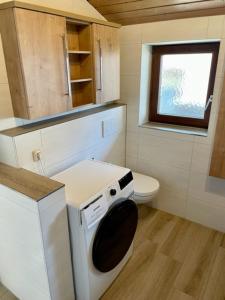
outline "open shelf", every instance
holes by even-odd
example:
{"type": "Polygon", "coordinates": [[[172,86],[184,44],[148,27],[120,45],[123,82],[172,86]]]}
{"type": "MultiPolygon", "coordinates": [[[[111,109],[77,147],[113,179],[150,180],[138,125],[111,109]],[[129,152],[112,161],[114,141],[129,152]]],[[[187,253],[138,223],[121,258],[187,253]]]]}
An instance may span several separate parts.
{"type": "Polygon", "coordinates": [[[73,54],[86,55],[91,54],[91,51],[84,51],[72,50],[68,50],[68,54],[73,54]]]}
{"type": "Polygon", "coordinates": [[[80,79],[70,80],[71,83],[80,83],[85,82],[92,81],[92,78],[82,78],[84,79],[80,79]]]}
{"type": "Polygon", "coordinates": [[[83,105],[90,104],[94,103],[93,99],[92,90],[93,88],[92,81],[87,82],[77,83],[71,86],[72,98],[72,103],[73,107],[78,107],[83,105]]]}
{"type": "Polygon", "coordinates": [[[71,81],[74,81],[84,79],[92,80],[93,76],[92,57],[91,55],[81,55],[83,56],[77,55],[73,55],[69,57],[70,77],[71,81]]]}
{"type": "Polygon", "coordinates": [[[69,51],[91,51],[91,29],[89,24],[69,23],[67,23],[67,39],[68,47],[69,51]]]}
{"type": "Polygon", "coordinates": [[[68,56],[71,92],[72,103],[73,107],[77,107],[82,106],[88,104],[94,103],[95,99],[93,76],[94,76],[93,56],[92,49],[91,29],[91,25],[89,24],[78,23],[67,21],[67,46],[69,50],[67,52],[68,56]]]}

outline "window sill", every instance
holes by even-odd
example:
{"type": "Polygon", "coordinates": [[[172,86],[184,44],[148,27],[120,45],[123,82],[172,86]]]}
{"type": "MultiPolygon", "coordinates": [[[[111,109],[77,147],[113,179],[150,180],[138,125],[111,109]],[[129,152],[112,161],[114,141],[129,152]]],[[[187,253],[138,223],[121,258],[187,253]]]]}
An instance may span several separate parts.
{"type": "Polygon", "coordinates": [[[163,131],[174,132],[180,134],[185,134],[199,136],[207,137],[208,135],[208,129],[190,127],[184,126],[175,125],[165,124],[159,123],[149,122],[142,125],[140,125],[140,127],[145,128],[154,129],[163,131]]]}

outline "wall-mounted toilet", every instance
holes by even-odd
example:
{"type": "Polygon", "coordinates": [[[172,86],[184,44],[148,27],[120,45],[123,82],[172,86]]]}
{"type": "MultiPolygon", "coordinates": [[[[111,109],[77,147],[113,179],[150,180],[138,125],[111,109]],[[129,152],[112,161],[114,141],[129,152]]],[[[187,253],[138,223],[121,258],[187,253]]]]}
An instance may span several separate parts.
{"type": "Polygon", "coordinates": [[[149,176],[144,175],[139,173],[133,172],[134,186],[134,194],[133,198],[137,205],[138,204],[149,204],[152,200],[157,194],[159,190],[160,186],[159,181],[149,176]]]}

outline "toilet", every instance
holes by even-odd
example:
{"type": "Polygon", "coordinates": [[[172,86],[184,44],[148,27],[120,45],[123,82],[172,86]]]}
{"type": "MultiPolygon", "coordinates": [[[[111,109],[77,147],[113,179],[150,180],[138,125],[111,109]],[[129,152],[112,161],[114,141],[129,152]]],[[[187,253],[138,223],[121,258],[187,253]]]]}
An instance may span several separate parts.
{"type": "Polygon", "coordinates": [[[144,175],[139,173],[133,172],[132,171],[134,182],[134,194],[133,198],[137,205],[138,204],[150,204],[150,203],[152,200],[157,194],[159,190],[160,186],[159,181],[149,176],[144,175]]]}

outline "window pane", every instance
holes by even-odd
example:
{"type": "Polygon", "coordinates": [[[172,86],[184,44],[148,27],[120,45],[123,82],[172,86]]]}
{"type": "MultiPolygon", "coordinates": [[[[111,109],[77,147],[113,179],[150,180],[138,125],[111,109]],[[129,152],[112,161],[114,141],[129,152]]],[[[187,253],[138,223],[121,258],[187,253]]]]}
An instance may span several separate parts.
{"type": "Polygon", "coordinates": [[[210,73],[212,58],[212,53],[200,53],[198,54],[181,54],[163,55],[161,58],[159,95],[158,108],[158,114],[204,119],[204,112],[208,88],[210,73]]]}

